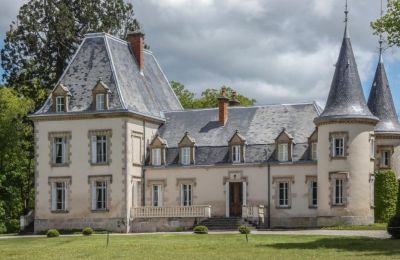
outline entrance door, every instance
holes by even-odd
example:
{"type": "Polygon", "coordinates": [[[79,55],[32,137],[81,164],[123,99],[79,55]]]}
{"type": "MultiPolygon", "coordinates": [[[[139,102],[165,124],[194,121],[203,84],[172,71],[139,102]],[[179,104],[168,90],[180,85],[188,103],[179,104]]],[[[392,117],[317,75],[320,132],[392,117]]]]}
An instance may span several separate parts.
{"type": "Polygon", "coordinates": [[[232,182],[234,183],[229,183],[229,188],[230,194],[229,199],[230,205],[229,203],[230,215],[232,217],[241,217],[242,215],[242,206],[243,202],[242,189],[242,183],[236,182],[232,182]]]}

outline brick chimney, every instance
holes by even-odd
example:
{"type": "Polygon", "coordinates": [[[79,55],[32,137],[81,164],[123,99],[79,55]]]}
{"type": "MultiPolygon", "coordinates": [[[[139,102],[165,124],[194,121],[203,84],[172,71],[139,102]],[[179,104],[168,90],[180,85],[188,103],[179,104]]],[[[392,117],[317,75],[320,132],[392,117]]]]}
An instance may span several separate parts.
{"type": "Polygon", "coordinates": [[[138,65],[140,72],[143,72],[144,66],[144,34],[141,32],[128,32],[127,36],[127,40],[130,44],[134,55],[138,65]]]}
{"type": "Polygon", "coordinates": [[[231,99],[229,101],[229,106],[238,106],[240,105],[240,101],[237,98],[237,93],[238,92],[234,91],[232,93],[231,99]]]}
{"type": "Polygon", "coordinates": [[[220,124],[225,125],[228,119],[228,109],[229,99],[226,95],[226,87],[222,87],[220,97],[218,97],[219,115],[219,120],[220,124]]]}

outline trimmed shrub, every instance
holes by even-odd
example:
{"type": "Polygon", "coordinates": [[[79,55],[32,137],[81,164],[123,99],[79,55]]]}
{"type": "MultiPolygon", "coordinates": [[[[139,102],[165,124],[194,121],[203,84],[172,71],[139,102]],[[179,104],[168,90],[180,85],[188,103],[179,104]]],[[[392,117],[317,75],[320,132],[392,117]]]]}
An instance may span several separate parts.
{"type": "Polygon", "coordinates": [[[185,231],[185,227],[180,226],[176,228],[176,232],[181,232],[185,231]]]}
{"type": "Polygon", "coordinates": [[[48,238],[57,237],[59,236],[59,233],[57,229],[51,229],[47,231],[47,234],[46,234],[48,238]]]}
{"type": "Polygon", "coordinates": [[[15,219],[10,219],[12,220],[9,220],[6,224],[7,233],[18,233],[20,230],[20,224],[19,220],[15,219]]]}
{"type": "Polygon", "coordinates": [[[5,223],[0,223],[0,234],[3,234],[7,232],[6,226],[5,223]]]}
{"type": "Polygon", "coordinates": [[[376,172],[375,177],[375,223],[387,223],[391,217],[395,215],[397,202],[398,186],[395,173],[391,170],[384,171],[380,171],[376,172]]]}
{"type": "Polygon", "coordinates": [[[400,215],[398,214],[397,214],[394,216],[389,220],[387,230],[388,232],[393,238],[400,239],[400,215]]]}
{"type": "Polygon", "coordinates": [[[91,227],[87,227],[82,230],[82,234],[85,236],[89,236],[93,234],[94,232],[94,231],[91,227]]]}
{"type": "Polygon", "coordinates": [[[194,233],[197,234],[208,234],[208,228],[205,226],[196,226],[193,230],[194,233]]]}
{"type": "Polygon", "coordinates": [[[246,225],[241,225],[238,230],[241,234],[250,234],[251,232],[250,228],[246,225]]]}

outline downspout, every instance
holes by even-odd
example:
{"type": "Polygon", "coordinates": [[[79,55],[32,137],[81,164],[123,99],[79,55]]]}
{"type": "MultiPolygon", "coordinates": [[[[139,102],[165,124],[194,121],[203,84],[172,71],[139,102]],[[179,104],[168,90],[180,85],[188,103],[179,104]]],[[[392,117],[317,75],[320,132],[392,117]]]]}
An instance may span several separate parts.
{"type": "Polygon", "coordinates": [[[130,225],[129,220],[130,222],[130,213],[129,208],[130,208],[128,204],[129,198],[129,192],[128,194],[130,179],[129,181],[128,164],[128,155],[127,157],[128,149],[128,142],[129,138],[128,129],[128,122],[129,121],[125,120],[125,136],[126,134],[125,143],[125,157],[125,175],[126,179],[125,184],[125,204],[126,214],[125,218],[126,222],[126,228],[125,232],[128,233],[129,231],[130,225]]]}
{"type": "Polygon", "coordinates": [[[146,154],[146,123],[144,119],[143,122],[143,139],[144,137],[143,144],[143,156],[142,161],[143,159],[142,166],[142,206],[145,206],[145,193],[146,195],[145,188],[146,187],[145,180],[145,172],[146,170],[144,169],[146,157],[147,157],[146,154]]]}
{"type": "Polygon", "coordinates": [[[269,230],[271,227],[271,172],[270,165],[268,162],[267,166],[268,172],[268,200],[267,217],[267,226],[269,230]]]}

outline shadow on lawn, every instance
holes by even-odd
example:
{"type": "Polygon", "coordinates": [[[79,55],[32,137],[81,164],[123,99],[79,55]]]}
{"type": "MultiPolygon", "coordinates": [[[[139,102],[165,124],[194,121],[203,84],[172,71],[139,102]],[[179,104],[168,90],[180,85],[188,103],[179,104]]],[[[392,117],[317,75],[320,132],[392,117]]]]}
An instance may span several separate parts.
{"type": "Polygon", "coordinates": [[[308,242],[297,243],[297,242],[290,243],[262,244],[257,245],[257,247],[268,247],[278,249],[284,249],[288,250],[293,249],[299,250],[300,249],[310,250],[327,249],[333,249],[344,252],[356,252],[361,253],[365,255],[385,255],[387,256],[400,255],[400,240],[388,239],[355,238],[323,238],[308,242]]]}

